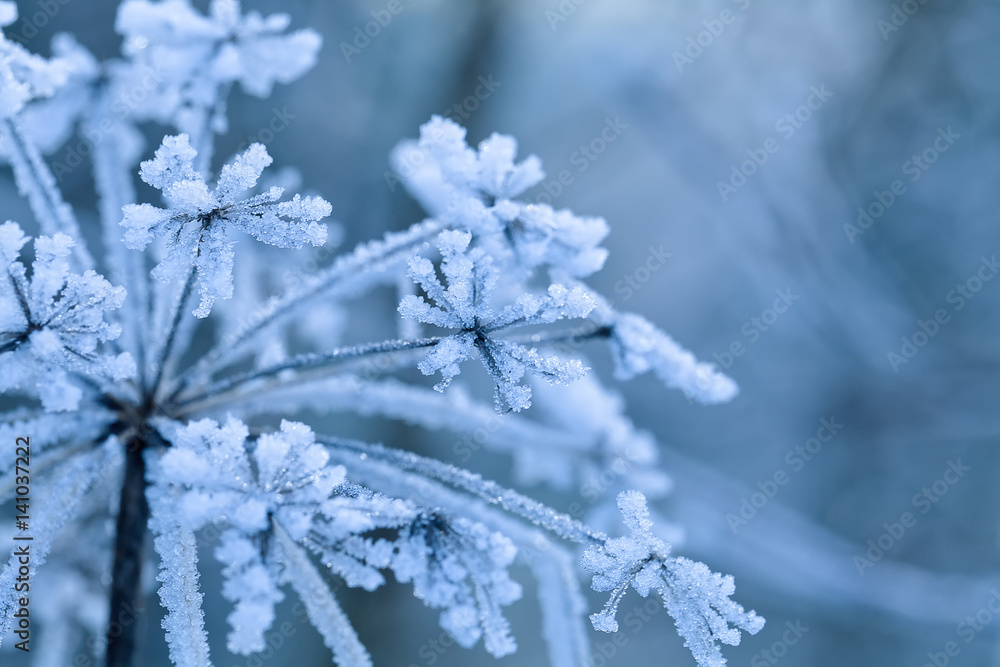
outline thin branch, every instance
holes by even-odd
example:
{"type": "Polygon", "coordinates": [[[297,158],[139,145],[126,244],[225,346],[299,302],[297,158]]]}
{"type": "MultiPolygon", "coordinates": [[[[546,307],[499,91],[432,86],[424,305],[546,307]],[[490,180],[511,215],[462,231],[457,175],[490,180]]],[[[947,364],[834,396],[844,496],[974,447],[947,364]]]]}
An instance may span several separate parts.
{"type": "Polygon", "coordinates": [[[433,219],[414,225],[404,232],[387,235],[384,240],[362,244],[349,253],[338,258],[331,266],[314,276],[305,285],[270,302],[245,326],[220,341],[196,364],[182,375],[180,388],[173,395],[178,394],[192,384],[215,373],[261,331],[287,318],[300,306],[309,300],[320,295],[339,297],[347,296],[357,291],[367,281],[371,281],[405,260],[426,240],[445,227],[433,219]]]}
{"type": "Polygon", "coordinates": [[[504,487],[477,474],[439,461],[409,452],[388,448],[382,445],[365,443],[358,441],[326,437],[316,439],[336,452],[350,452],[358,455],[362,460],[368,457],[384,462],[399,469],[421,475],[466,492],[503,509],[545,529],[563,539],[586,545],[606,543],[607,536],[566,515],[558,512],[514,490],[504,487]]]}
{"type": "Polygon", "coordinates": [[[161,350],[157,357],[154,380],[150,385],[150,395],[155,396],[166,373],[166,365],[172,361],[170,357],[179,331],[182,319],[193,291],[193,287],[196,275],[196,269],[193,265],[190,270],[183,289],[179,297],[175,302],[172,313],[170,328],[161,350]]]}
{"type": "MultiPolygon", "coordinates": [[[[556,343],[576,346],[588,341],[610,337],[613,332],[612,327],[588,323],[589,324],[573,329],[547,331],[540,333],[512,336],[507,340],[524,345],[541,344],[551,344],[556,343]]],[[[484,332],[489,333],[493,331],[487,328],[484,332]]]]}
{"type": "Polygon", "coordinates": [[[21,194],[26,196],[44,234],[50,235],[59,232],[65,233],[75,240],[73,255],[83,270],[94,269],[94,261],[86,247],[73,211],[63,199],[54,177],[37,149],[14,119],[0,119],[0,131],[8,138],[9,156],[21,194]]]}
{"type": "MultiPolygon", "coordinates": [[[[129,305],[139,316],[122,319],[123,333],[121,345],[134,355],[138,368],[147,369],[147,334],[142,325],[149,313],[149,292],[144,268],[146,253],[128,250],[122,242],[122,206],[136,200],[133,176],[130,170],[131,165],[125,162],[119,129],[125,126],[126,121],[111,112],[112,103],[107,85],[102,85],[96,94],[93,109],[86,121],[92,132],[97,132],[103,138],[94,144],[91,156],[99,211],[102,224],[104,246],[108,260],[110,276],[116,284],[127,286],[129,305]],[[113,124],[111,131],[101,129],[107,121],[113,124]]],[[[144,392],[146,376],[144,372],[138,375],[144,392]]]]}
{"type": "Polygon", "coordinates": [[[17,298],[19,306],[20,307],[25,318],[26,323],[31,323],[31,315],[29,303],[26,295],[22,289],[22,286],[10,271],[8,269],[7,274],[8,280],[17,298]]]}
{"type": "MultiPolygon", "coordinates": [[[[248,398],[252,398],[302,382],[315,381],[316,377],[299,375],[287,380],[283,379],[261,388],[256,388],[250,396],[238,393],[251,381],[276,377],[286,370],[308,371],[321,369],[342,362],[354,361],[372,355],[414,350],[436,345],[441,339],[432,337],[413,341],[388,341],[350,348],[344,348],[324,354],[301,355],[280,364],[224,379],[208,386],[195,395],[174,402],[184,387],[180,385],[164,403],[166,413],[175,417],[194,414],[220,405],[233,404],[248,398]]],[[[512,341],[527,344],[554,344],[579,345],[586,341],[608,337],[612,331],[609,327],[593,325],[575,329],[512,337],[512,341]]],[[[495,360],[490,368],[493,373],[498,372],[495,360]]],[[[488,367],[490,359],[486,359],[488,367]]]]}
{"type": "Polygon", "coordinates": [[[434,337],[412,340],[391,340],[351,347],[340,348],[324,354],[310,354],[300,355],[281,363],[261,369],[246,372],[211,384],[199,393],[167,407],[169,412],[192,412],[192,406],[210,399],[215,403],[221,397],[237,392],[251,382],[274,377],[288,370],[304,371],[319,369],[347,361],[354,361],[376,355],[431,347],[440,342],[441,338],[434,337]]]}
{"type": "Polygon", "coordinates": [[[13,351],[17,349],[22,344],[27,340],[27,334],[23,333],[18,335],[9,341],[1,345],[0,346],[0,354],[13,351]]]}

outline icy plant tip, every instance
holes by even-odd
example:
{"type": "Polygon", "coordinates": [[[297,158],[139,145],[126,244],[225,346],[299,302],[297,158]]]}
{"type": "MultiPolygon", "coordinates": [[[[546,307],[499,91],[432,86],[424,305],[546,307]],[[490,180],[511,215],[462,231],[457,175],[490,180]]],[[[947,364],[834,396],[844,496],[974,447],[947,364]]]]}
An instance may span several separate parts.
{"type": "Polygon", "coordinates": [[[603,544],[592,546],[585,551],[582,562],[584,569],[593,573],[592,588],[598,592],[611,591],[611,596],[602,610],[589,616],[594,628],[604,632],[616,632],[618,628],[616,617],[618,606],[630,586],[644,598],[654,591],[660,595],[668,612],[674,619],[679,633],[701,667],[715,667],[727,664],[716,642],[737,646],[741,640],[740,629],[755,635],[766,622],[753,611],[747,612],[729,597],[735,592],[733,578],[711,572],[706,565],[680,557],[670,559],[668,546],[654,536],[645,497],[637,491],[627,491],[618,494],[617,503],[629,532],[627,536],[607,539],[603,544]]]}

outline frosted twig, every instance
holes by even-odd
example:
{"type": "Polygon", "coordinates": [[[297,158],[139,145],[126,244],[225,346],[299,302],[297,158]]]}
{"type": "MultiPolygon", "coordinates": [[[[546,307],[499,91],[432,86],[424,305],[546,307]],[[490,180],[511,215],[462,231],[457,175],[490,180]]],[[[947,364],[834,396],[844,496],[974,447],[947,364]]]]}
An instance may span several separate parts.
{"type": "Polygon", "coordinates": [[[381,445],[337,438],[319,438],[318,441],[333,448],[351,451],[363,456],[370,456],[390,463],[401,469],[421,474],[467,492],[489,503],[498,505],[504,509],[548,530],[561,538],[586,545],[603,543],[608,537],[565,514],[560,513],[511,489],[502,486],[479,475],[442,462],[409,452],[391,449],[381,445]]]}
{"type": "Polygon", "coordinates": [[[9,149],[9,156],[20,191],[27,198],[44,234],[51,235],[61,231],[76,240],[72,253],[80,270],[94,269],[94,260],[88,251],[71,207],[64,201],[54,178],[37,149],[23,131],[16,119],[2,118],[0,122],[0,132],[8,139],[6,144],[9,149]]]}
{"type": "Polygon", "coordinates": [[[273,377],[286,371],[302,371],[320,369],[345,361],[351,361],[374,355],[431,347],[439,342],[440,338],[425,338],[414,340],[392,340],[337,349],[327,353],[299,355],[285,362],[225,379],[211,385],[199,394],[176,402],[171,409],[174,413],[184,413],[198,410],[197,403],[210,399],[215,403],[252,382],[273,377]]]}

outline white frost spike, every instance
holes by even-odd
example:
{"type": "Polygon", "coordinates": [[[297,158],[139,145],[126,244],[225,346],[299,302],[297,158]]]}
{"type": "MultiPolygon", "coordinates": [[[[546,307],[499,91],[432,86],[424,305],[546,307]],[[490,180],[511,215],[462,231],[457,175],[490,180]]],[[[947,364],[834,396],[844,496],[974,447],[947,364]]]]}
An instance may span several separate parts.
{"type": "Polygon", "coordinates": [[[105,314],[120,307],[125,297],[125,289],[111,286],[104,278],[89,270],[82,275],[69,273],[69,259],[74,242],[63,233],[35,240],[35,259],[29,281],[25,267],[17,258],[21,248],[28,240],[14,222],[0,224],[0,271],[7,275],[0,279],[0,390],[17,389],[40,398],[47,409],[53,411],[75,409],[82,395],[80,387],[70,379],[68,373],[82,373],[103,381],[119,381],[135,374],[135,366],[128,354],[102,354],[98,349],[101,343],[115,339],[120,333],[120,326],[105,321],[105,314]]]}
{"type": "Polygon", "coordinates": [[[645,498],[638,491],[626,491],[618,495],[618,505],[630,534],[623,537],[608,539],[602,544],[589,547],[584,553],[582,564],[587,571],[594,573],[592,588],[597,591],[612,591],[612,595],[601,611],[590,616],[595,629],[606,632],[617,631],[618,625],[615,617],[619,603],[630,585],[644,598],[654,589],[660,594],[685,643],[702,667],[720,667],[727,664],[715,642],[738,645],[741,637],[740,628],[754,635],[764,626],[764,620],[753,611],[747,612],[730,598],[735,589],[732,577],[711,572],[706,565],[683,558],[668,558],[669,547],[653,535],[645,498]]]}
{"type": "Polygon", "coordinates": [[[732,379],[716,370],[714,364],[699,362],[694,355],[677,344],[672,338],[638,315],[630,314],[620,314],[615,317],[610,342],[616,364],[616,375],[618,379],[626,380],[651,370],[669,387],[681,389],[688,397],[705,404],[714,404],[729,401],[738,393],[738,387],[732,379]]]}
{"type": "Polygon", "coordinates": [[[151,511],[150,528],[154,535],[154,546],[160,558],[160,572],[156,579],[161,583],[159,597],[167,612],[162,622],[172,662],[179,667],[210,667],[209,649],[205,632],[199,578],[197,545],[194,533],[171,520],[170,504],[172,499],[160,488],[150,487],[148,494],[151,511]]]}
{"type": "Polygon", "coordinates": [[[735,589],[733,577],[712,572],[705,564],[684,558],[675,558],[665,565],[667,586],[659,589],[668,613],[674,618],[678,632],[685,640],[684,645],[689,648],[699,664],[705,667],[723,667],[727,662],[722,656],[716,641],[731,645],[738,645],[741,639],[739,628],[755,635],[764,625],[765,621],[753,611],[745,612],[743,607],[730,599],[735,589]]]}
{"type": "Polygon", "coordinates": [[[216,298],[229,298],[232,294],[233,241],[228,234],[230,228],[238,229],[265,243],[286,248],[298,248],[307,243],[318,247],[326,241],[327,227],[319,221],[329,215],[332,209],[329,203],[319,197],[295,197],[289,201],[279,202],[284,190],[274,186],[266,192],[247,198],[240,197],[255,186],[262,172],[272,161],[263,145],[255,143],[223,167],[215,188],[212,192],[193,164],[197,155],[186,134],[165,137],[154,158],[141,164],[140,175],[145,182],[162,191],[170,208],[161,209],[148,204],[129,204],[124,207],[125,244],[132,249],[144,249],[155,237],[168,236],[168,255],[153,274],[166,282],[182,279],[183,273],[192,262],[197,270],[201,301],[194,314],[199,317],[207,317],[216,298]]]}
{"type": "Polygon", "coordinates": [[[400,302],[399,311],[403,317],[446,328],[459,329],[459,333],[445,338],[435,345],[417,367],[427,376],[441,371],[443,380],[434,387],[442,392],[460,371],[459,365],[476,351],[495,382],[495,401],[498,412],[520,411],[530,406],[531,389],[519,383],[527,370],[547,379],[551,383],[567,384],[583,376],[586,370],[579,360],[564,361],[555,356],[543,356],[535,349],[493,336],[496,331],[531,325],[552,323],[563,318],[585,318],[595,304],[581,288],[568,289],[561,285],[551,285],[546,295],[524,295],[497,315],[489,302],[500,275],[490,257],[480,248],[467,249],[472,238],[470,232],[446,231],[439,235],[437,243],[443,257],[440,269],[447,281],[447,288],[442,284],[431,261],[419,255],[410,261],[409,276],[422,287],[433,303],[420,296],[408,294],[400,302]]]}
{"type": "Polygon", "coordinates": [[[341,667],[371,667],[372,663],[370,656],[358,637],[346,615],[308,557],[280,525],[274,524],[274,530],[285,560],[284,579],[289,582],[304,604],[309,617],[322,636],[326,646],[332,650],[335,663],[341,667]]]}
{"type": "Polygon", "coordinates": [[[235,604],[227,619],[231,627],[226,646],[231,652],[243,655],[264,650],[266,646],[264,634],[272,625],[275,617],[274,606],[285,598],[279,589],[273,573],[264,561],[260,547],[234,529],[224,531],[220,538],[220,544],[215,551],[216,558],[223,564],[223,596],[235,604]]]}

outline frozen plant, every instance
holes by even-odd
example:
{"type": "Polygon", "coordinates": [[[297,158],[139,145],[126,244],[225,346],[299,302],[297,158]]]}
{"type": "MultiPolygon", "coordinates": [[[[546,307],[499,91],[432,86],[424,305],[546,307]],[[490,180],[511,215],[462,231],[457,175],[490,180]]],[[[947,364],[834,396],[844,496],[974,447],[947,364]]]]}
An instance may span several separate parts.
{"type": "MultiPolygon", "coordinates": [[[[537,157],[517,162],[515,140],[497,134],[471,149],[460,126],[436,116],[392,155],[401,179],[430,215],[427,219],[346,253],[274,298],[258,298],[273,276],[269,249],[324,245],[331,206],[319,196],[289,196],[264,172],[272,161],[263,145],[253,144],[212,172],[213,137],[226,128],[226,99],[234,83],[260,97],[312,67],[321,39],[309,29],[287,34],[288,17],[243,13],[235,0],[215,0],[205,17],[183,0],[125,0],[117,14],[123,58],[100,64],[69,36],[58,36],[47,60],[0,36],[0,148],[36,218],[34,243],[15,221],[0,227],[0,382],[14,404],[0,422],[0,501],[11,501],[25,482],[12,454],[16,437],[30,439],[31,503],[18,532],[31,537],[30,582],[34,619],[41,623],[36,665],[78,664],[79,651],[117,667],[137,661],[134,617],[144,609],[143,571],[156,570],[169,655],[177,666],[210,665],[198,557],[209,552],[222,565],[221,595],[232,604],[226,650],[240,655],[262,651],[279,602],[294,593],[339,665],[371,665],[371,658],[334,595],[339,583],[374,591],[390,572],[430,608],[457,643],[504,657],[518,648],[503,610],[523,594],[509,569],[520,561],[534,576],[552,665],[590,665],[586,604],[579,588],[578,549],[596,590],[613,592],[607,607],[590,617],[596,630],[616,631],[615,610],[626,589],[658,593],[700,666],[725,664],[716,642],[738,644],[741,630],[756,633],[764,621],[731,600],[732,580],[668,552],[669,523],[654,525],[645,501],[667,493],[670,479],[656,469],[656,443],[627,419],[621,400],[588,374],[583,346],[606,342],[623,380],[649,370],[704,404],[727,401],[737,387],[638,315],[619,313],[582,281],[603,265],[606,222],[516,199],[544,177],[537,157]],[[582,522],[467,470],[394,447],[323,435],[294,418],[346,410],[461,435],[489,429],[487,446],[511,454],[519,482],[590,489],[595,501],[582,522]],[[95,259],[89,248],[97,234],[84,234],[44,157],[75,132],[101,131],[90,152],[104,249],[95,259]],[[338,325],[354,300],[382,285],[399,289],[399,333],[373,343],[343,344],[338,325]],[[136,128],[147,121],[174,128],[152,152],[136,128]],[[162,202],[137,202],[135,176],[162,193],[162,202]],[[434,386],[402,380],[413,367],[442,379],[434,386]],[[488,378],[494,401],[477,398],[476,378],[488,378]],[[614,495],[630,534],[616,538],[614,495]],[[246,234],[259,242],[242,248],[236,264],[236,245],[246,234]],[[109,599],[103,611],[86,603],[109,599]]],[[[0,637],[9,651],[19,562],[15,552],[0,572],[0,637]]],[[[14,3],[0,2],[2,24],[17,20],[14,3]]]]}

